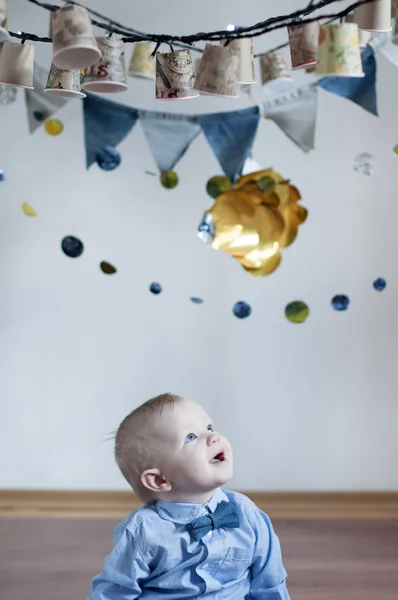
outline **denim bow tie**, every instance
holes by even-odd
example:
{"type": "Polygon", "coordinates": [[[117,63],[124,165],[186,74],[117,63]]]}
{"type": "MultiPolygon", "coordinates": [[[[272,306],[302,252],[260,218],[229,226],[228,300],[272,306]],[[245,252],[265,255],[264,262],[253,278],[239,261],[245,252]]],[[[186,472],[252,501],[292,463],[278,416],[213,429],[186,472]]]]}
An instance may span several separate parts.
{"type": "Polygon", "coordinates": [[[207,534],[210,531],[217,528],[235,528],[239,527],[239,518],[232,504],[223,500],[217,507],[214,513],[210,513],[207,515],[196,518],[192,522],[187,524],[187,528],[194,540],[197,541],[207,534]]]}

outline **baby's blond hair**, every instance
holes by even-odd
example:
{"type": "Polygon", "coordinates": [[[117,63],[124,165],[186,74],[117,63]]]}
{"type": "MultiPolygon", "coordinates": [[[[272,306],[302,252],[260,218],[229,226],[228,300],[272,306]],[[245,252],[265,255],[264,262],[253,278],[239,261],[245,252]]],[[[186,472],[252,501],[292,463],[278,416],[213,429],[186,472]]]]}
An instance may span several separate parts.
{"type": "Polygon", "coordinates": [[[122,422],[117,431],[115,439],[115,458],[120,470],[125,478],[138,496],[145,501],[151,500],[148,490],[141,484],[141,475],[147,468],[156,467],[156,442],[151,435],[151,418],[161,415],[165,408],[173,408],[175,403],[184,400],[180,396],[170,393],[164,393],[153,398],[144,403],[130,413],[122,422]]]}

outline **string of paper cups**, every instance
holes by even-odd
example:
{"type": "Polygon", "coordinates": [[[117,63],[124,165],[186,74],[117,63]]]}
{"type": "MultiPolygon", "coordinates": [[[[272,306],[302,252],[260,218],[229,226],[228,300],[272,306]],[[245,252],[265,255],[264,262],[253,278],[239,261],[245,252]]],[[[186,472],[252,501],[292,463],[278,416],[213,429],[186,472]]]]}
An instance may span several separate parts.
{"type": "MultiPolygon", "coordinates": [[[[49,94],[78,98],[85,97],[85,91],[100,93],[119,93],[128,90],[127,75],[155,81],[155,98],[162,100],[177,100],[195,98],[201,94],[233,98],[237,98],[239,86],[255,84],[253,37],[281,27],[287,27],[292,70],[305,69],[322,76],[363,77],[360,49],[368,43],[373,32],[391,31],[391,0],[362,0],[331,17],[333,22],[320,23],[316,18],[304,18],[315,10],[341,0],[321,0],[317,3],[311,1],[306,8],[287,17],[276,17],[250,27],[239,27],[232,31],[220,31],[184,37],[146,34],[120,26],[106,17],[108,23],[101,23],[91,18],[94,12],[75,2],[68,2],[63,8],[34,0],[27,0],[51,11],[50,38],[40,38],[33,34],[7,32],[7,0],[0,0],[0,41],[5,40],[0,57],[0,83],[17,87],[33,89],[34,47],[26,40],[53,42],[53,57],[45,92],[49,94]],[[197,40],[205,40],[206,44],[200,59],[193,64],[191,51],[200,49],[186,47],[175,49],[173,43],[192,43],[197,40]],[[125,42],[136,42],[128,69],[126,65],[125,42]],[[106,36],[95,37],[92,25],[99,26],[107,32],[106,36]],[[163,42],[169,45],[170,52],[158,51],[163,42]],[[8,36],[21,38],[21,43],[10,42],[8,36]]],[[[291,90],[295,84],[283,55],[278,51],[270,51],[260,56],[263,91],[279,94],[291,90]]],[[[398,34],[393,39],[398,44],[398,34]]]]}

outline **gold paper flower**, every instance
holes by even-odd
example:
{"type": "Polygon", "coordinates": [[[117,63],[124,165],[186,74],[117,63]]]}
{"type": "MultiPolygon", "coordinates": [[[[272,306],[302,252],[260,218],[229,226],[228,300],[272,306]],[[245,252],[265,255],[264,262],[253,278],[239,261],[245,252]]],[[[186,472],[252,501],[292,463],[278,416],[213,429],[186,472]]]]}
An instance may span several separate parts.
{"type": "Polygon", "coordinates": [[[274,170],[268,169],[243,176],[235,182],[234,188],[219,195],[211,209],[205,214],[205,219],[199,229],[199,235],[215,249],[220,249],[234,257],[251,275],[262,276],[272,273],[279,265],[281,260],[281,249],[287,247],[294,241],[299,227],[307,218],[307,210],[297,203],[301,197],[299,191],[274,170]]]}

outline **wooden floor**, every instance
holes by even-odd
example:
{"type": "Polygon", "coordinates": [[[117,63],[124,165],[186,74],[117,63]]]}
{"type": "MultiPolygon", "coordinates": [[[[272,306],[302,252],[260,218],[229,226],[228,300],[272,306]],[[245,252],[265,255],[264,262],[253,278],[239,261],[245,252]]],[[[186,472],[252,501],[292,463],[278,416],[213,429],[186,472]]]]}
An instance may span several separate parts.
{"type": "MultiPolygon", "coordinates": [[[[289,589],[292,600],[398,600],[398,520],[292,520],[274,519],[274,526],[282,542],[285,565],[289,574],[289,589]]],[[[38,519],[10,518],[0,520],[0,600],[84,600],[89,593],[92,576],[100,570],[103,559],[111,547],[111,534],[116,524],[116,520],[54,519],[38,519]]]]}

